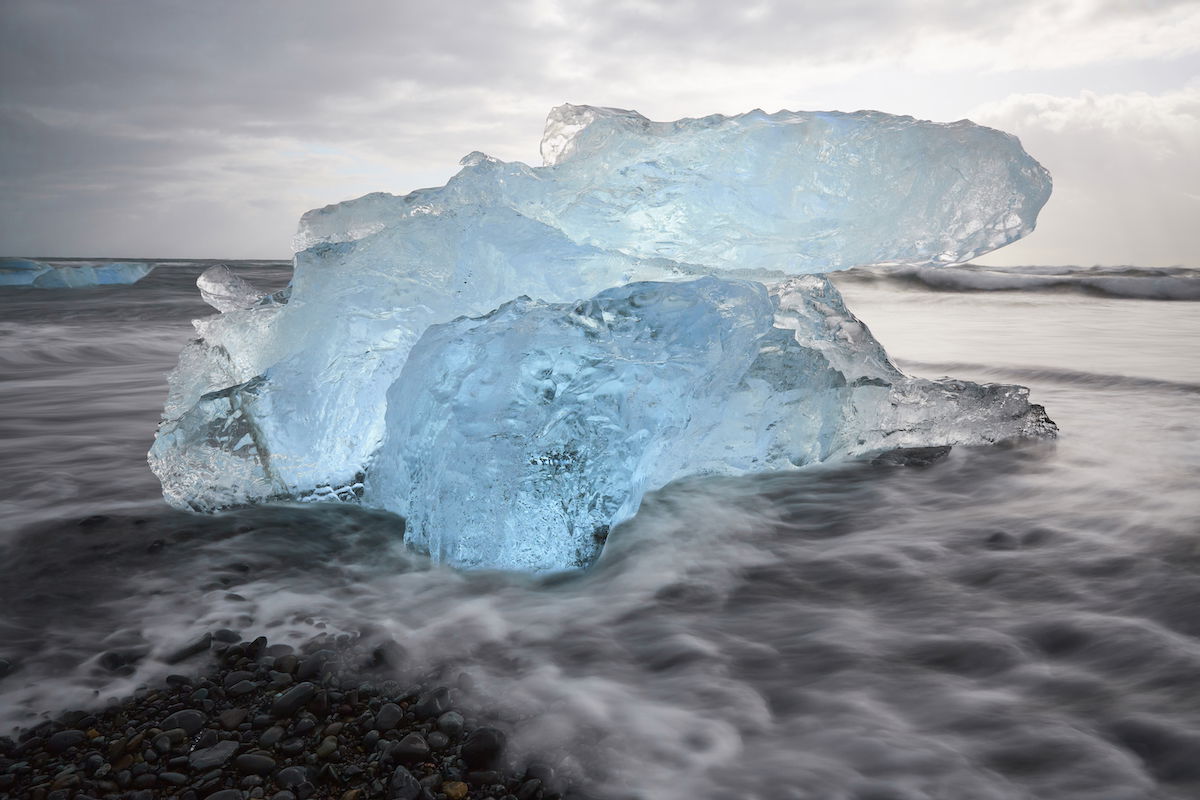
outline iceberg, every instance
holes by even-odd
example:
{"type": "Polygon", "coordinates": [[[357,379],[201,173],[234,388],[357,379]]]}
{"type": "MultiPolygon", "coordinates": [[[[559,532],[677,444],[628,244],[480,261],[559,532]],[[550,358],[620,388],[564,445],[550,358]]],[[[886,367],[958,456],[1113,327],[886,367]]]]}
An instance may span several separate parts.
{"type": "Polygon", "coordinates": [[[50,263],[20,258],[1,258],[0,263],[0,286],[24,286],[36,288],[85,288],[108,285],[123,285],[132,284],[145,277],[155,268],[156,264],[140,262],[86,262],[50,263]]]}
{"type": "MultiPolygon", "coordinates": [[[[728,419],[718,429],[683,425],[676,409],[659,420],[633,403],[609,421],[612,439],[586,439],[578,447],[602,447],[619,440],[621,424],[665,452],[690,449],[658,428],[707,437],[722,456],[646,473],[633,462],[579,473],[598,486],[635,481],[637,489],[603,489],[609,499],[570,524],[597,531],[636,510],[637,499],[666,476],[801,465],[902,441],[916,446],[977,418],[981,427],[962,441],[996,439],[1014,430],[1046,430],[996,421],[970,403],[997,403],[985,388],[916,388],[925,385],[901,375],[823,280],[803,277],[869,264],[957,264],[1031,232],[1051,189],[1049,175],[1012,136],[964,121],[944,125],[874,112],[762,112],[654,123],[633,111],[568,105],[551,110],[541,148],[545,164],[533,167],[472,152],[443,188],[420,189],[402,197],[379,192],[304,214],[296,236],[292,286],[282,296],[266,298],[225,270],[201,276],[201,293],[222,314],[196,321],[197,337],[183,350],[149,459],[171,505],[205,511],[275,499],[362,501],[407,512],[415,520],[410,537],[458,564],[525,564],[527,568],[554,569],[587,562],[590,551],[573,541],[546,558],[469,555],[473,547],[439,540],[441,526],[461,523],[415,508],[422,492],[437,497],[453,472],[417,463],[414,454],[462,446],[498,417],[470,418],[492,406],[536,415],[496,387],[451,415],[456,400],[435,386],[476,386],[464,358],[508,359],[525,370],[521,340],[532,344],[575,330],[562,321],[579,305],[637,309],[642,296],[695,302],[694,315],[627,313],[633,329],[605,333],[609,349],[567,336],[582,349],[566,357],[579,368],[588,358],[615,360],[586,368],[612,372],[613,386],[657,378],[665,392],[688,370],[716,388],[702,397],[664,395],[661,401],[710,410],[725,403],[760,403],[740,428],[728,419]],[[877,383],[820,407],[820,413],[793,407],[782,398],[825,380],[850,384],[866,378],[877,383]],[[788,457],[768,458],[753,450],[793,411],[826,421],[780,444],[788,457]],[[949,391],[958,416],[903,415],[893,406],[929,404],[949,391]],[[798,373],[751,381],[771,360],[762,353],[782,348],[798,373]],[[709,365],[712,340],[730,348],[730,364],[709,365]],[[659,331],[655,347],[637,345],[639,325],[659,331]],[[860,330],[855,341],[814,328],[820,318],[843,333],[860,330]],[[738,394],[747,380],[780,396],[738,394]],[[804,319],[805,335],[780,320],[804,319]],[[810,301],[825,310],[796,315],[810,301]],[[637,372],[627,359],[649,359],[637,372]]],[[[1015,414],[1032,414],[1010,387],[1015,414]]],[[[489,457],[505,458],[516,450],[488,449],[489,457]]]]}

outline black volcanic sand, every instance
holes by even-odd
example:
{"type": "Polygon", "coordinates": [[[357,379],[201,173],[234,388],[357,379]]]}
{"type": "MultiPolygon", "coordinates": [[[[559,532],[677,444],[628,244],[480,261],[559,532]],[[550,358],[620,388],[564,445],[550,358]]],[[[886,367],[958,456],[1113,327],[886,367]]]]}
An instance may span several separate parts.
{"type": "Polygon", "coordinates": [[[24,731],[16,738],[0,737],[0,797],[39,800],[84,800],[90,798],[213,800],[337,798],[344,800],[391,798],[398,800],[558,800],[551,768],[533,764],[521,775],[504,770],[505,733],[490,727],[468,728],[464,715],[454,710],[450,686],[402,687],[394,681],[370,679],[402,655],[387,647],[370,647],[346,638],[315,640],[298,652],[286,644],[271,645],[264,637],[244,642],[235,630],[222,629],[205,635],[170,657],[178,663],[210,651],[216,656],[214,668],[199,677],[168,675],[165,684],[95,712],[73,711],[24,731]]]}

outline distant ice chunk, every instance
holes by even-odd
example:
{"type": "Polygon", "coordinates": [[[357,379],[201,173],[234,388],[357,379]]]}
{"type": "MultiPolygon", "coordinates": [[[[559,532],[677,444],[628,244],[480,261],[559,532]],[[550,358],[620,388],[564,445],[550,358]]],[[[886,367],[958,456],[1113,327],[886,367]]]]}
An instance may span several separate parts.
{"type": "Polygon", "coordinates": [[[140,262],[61,262],[55,263],[16,258],[1,258],[0,263],[0,286],[27,286],[35,288],[85,288],[108,285],[132,284],[146,276],[155,268],[156,264],[140,262]]]}
{"type": "Polygon", "coordinates": [[[708,278],[682,283],[645,282],[606,290],[586,301],[559,305],[520,298],[487,315],[431,326],[416,344],[401,374],[387,393],[386,435],[367,476],[364,503],[398,512],[406,518],[406,538],[441,561],[461,566],[544,571],[584,567],[596,557],[611,527],[636,513],[644,493],[683,476],[790,469],[830,459],[895,448],[989,443],[1008,438],[1051,436],[1055,427],[1022,387],[925,380],[902,375],[825,277],[793,278],[769,290],[759,283],[708,278]]]}
{"type": "MultiPolygon", "coordinates": [[[[1049,176],[1009,135],[963,121],[944,125],[873,112],[747,114],[655,123],[631,111],[564,105],[550,113],[543,145],[545,166],[533,167],[472,152],[448,184],[398,197],[381,193],[311,211],[301,219],[290,300],[274,304],[214,273],[207,297],[225,313],[196,322],[197,334],[172,375],[164,419],[149,458],[170,503],[204,511],[280,497],[310,499],[359,497],[367,485],[386,491],[371,474],[379,448],[393,439],[388,414],[401,414],[391,396],[413,347],[430,326],[487,314],[516,297],[528,296],[533,330],[548,310],[635,281],[692,281],[705,274],[767,281],[876,263],[935,264],[960,261],[1029,233],[1050,190],[1049,176]]],[[[740,428],[730,452],[758,439],[740,428]]]]}

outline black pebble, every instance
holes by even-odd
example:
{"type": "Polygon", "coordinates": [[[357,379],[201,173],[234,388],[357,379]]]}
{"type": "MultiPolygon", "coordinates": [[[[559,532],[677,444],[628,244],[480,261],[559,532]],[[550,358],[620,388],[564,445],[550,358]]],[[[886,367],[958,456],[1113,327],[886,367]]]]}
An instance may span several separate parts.
{"type": "Polygon", "coordinates": [[[86,735],[83,731],[75,730],[64,730],[56,733],[50,737],[46,744],[46,749],[50,752],[56,754],[62,753],[71,748],[80,744],[86,739],[86,735]]]}
{"type": "Polygon", "coordinates": [[[285,733],[285,729],[280,726],[272,726],[262,733],[259,740],[260,745],[267,747],[272,747],[281,740],[285,733]]]}
{"type": "Polygon", "coordinates": [[[305,768],[297,766],[290,766],[282,769],[277,772],[274,779],[276,784],[281,787],[288,789],[295,787],[302,783],[308,779],[307,771],[305,768]]]}
{"type": "Polygon", "coordinates": [[[208,650],[211,645],[212,639],[212,635],[207,632],[197,639],[177,650],[173,653],[167,656],[165,660],[167,664],[176,664],[194,655],[208,650]]]}
{"type": "Polygon", "coordinates": [[[300,661],[296,671],[296,677],[301,680],[307,680],[319,676],[326,665],[332,663],[336,656],[332,650],[319,650],[300,661]]]}
{"type": "Polygon", "coordinates": [[[421,761],[428,757],[430,750],[429,744],[419,733],[410,733],[399,741],[391,750],[392,757],[401,762],[412,763],[421,761]]]}
{"type": "Polygon", "coordinates": [[[388,795],[391,800],[415,800],[422,795],[423,789],[421,785],[413,775],[404,767],[400,766],[395,769],[390,779],[388,789],[388,795]]]}
{"type": "Polygon", "coordinates": [[[189,757],[189,762],[192,770],[199,771],[221,766],[235,754],[239,748],[238,743],[231,741],[220,741],[210,747],[194,750],[189,757]]]}
{"type": "Polygon", "coordinates": [[[206,721],[205,715],[196,709],[186,709],[170,715],[160,723],[159,727],[165,730],[176,728],[181,728],[190,736],[194,736],[203,728],[206,721]]]}
{"type": "Polygon", "coordinates": [[[439,716],[450,709],[450,698],[448,689],[444,687],[439,687],[423,695],[411,709],[419,719],[426,719],[439,716]]]}
{"type": "Polygon", "coordinates": [[[248,714],[248,710],[244,708],[234,708],[221,712],[218,716],[219,721],[223,729],[227,731],[231,731],[237,728],[243,721],[248,714]]]}
{"type": "Polygon", "coordinates": [[[403,718],[403,712],[397,704],[389,703],[385,703],[380,709],[375,718],[375,728],[380,731],[387,731],[393,729],[403,718]]]}
{"type": "Polygon", "coordinates": [[[501,731],[490,727],[481,727],[471,732],[466,738],[461,749],[461,756],[470,769],[482,769],[492,765],[503,750],[506,743],[506,737],[501,731]]]}
{"type": "Polygon", "coordinates": [[[465,721],[461,714],[453,711],[449,711],[438,717],[437,724],[438,730],[450,738],[456,738],[461,734],[465,726],[465,721]]]}
{"type": "Polygon", "coordinates": [[[251,680],[256,676],[253,672],[244,670],[235,670],[227,674],[223,680],[223,684],[227,689],[242,681],[251,680]]]}
{"type": "Polygon", "coordinates": [[[312,699],[316,692],[316,687],[311,682],[302,682],[291,688],[277,698],[272,705],[271,714],[278,718],[291,717],[312,699]]]}

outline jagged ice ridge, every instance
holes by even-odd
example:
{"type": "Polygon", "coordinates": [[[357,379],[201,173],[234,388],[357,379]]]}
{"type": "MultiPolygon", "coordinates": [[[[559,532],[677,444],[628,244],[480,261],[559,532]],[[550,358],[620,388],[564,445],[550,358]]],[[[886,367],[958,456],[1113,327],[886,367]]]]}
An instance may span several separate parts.
{"type": "Polygon", "coordinates": [[[874,112],[749,114],[655,123],[629,111],[565,105],[550,112],[539,168],[471,153],[447,186],[396,196],[376,194],[310,212],[301,220],[291,290],[266,298],[228,271],[207,271],[199,282],[206,300],[224,313],[196,322],[197,338],[182,352],[150,460],[170,503],[203,511],[273,499],[356,499],[406,515],[409,541],[454,564],[550,570],[589,564],[608,528],[635,512],[642,494],[682,475],[780,469],[896,446],[978,443],[1053,432],[1053,426],[1023,389],[904,377],[824,278],[792,278],[865,264],[956,264],[1030,232],[1051,188],[1049,176],[1010,135],[964,122],[942,125],[874,112]]]}

